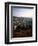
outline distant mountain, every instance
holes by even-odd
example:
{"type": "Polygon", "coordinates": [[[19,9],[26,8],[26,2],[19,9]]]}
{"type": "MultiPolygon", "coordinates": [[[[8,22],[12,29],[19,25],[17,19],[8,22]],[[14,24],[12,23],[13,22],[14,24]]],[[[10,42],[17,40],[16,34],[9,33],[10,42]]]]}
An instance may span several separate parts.
{"type": "Polygon", "coordinates": [[[27,17],[21,17],[13,16],[15,19],[15,17],[20,18],[32,19],[33,18],[27,17]]]}

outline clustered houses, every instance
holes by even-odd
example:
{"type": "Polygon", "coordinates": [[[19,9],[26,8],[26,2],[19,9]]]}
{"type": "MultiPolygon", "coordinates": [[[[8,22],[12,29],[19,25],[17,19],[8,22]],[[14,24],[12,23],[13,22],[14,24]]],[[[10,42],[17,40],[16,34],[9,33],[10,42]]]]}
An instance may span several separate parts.
{"type": "Polygon", "coordinates": [[[22,36],[27,36],[25,37],[30,36],[32,36],[32,18],[30,18],[18,17],[13,16],[11,19],[12,19],[11,22],[11,28],[13,36],[15,37],[19,36],[17,37],[22,36]]]}
{"type": "Polygon", "coordinates": [[[32,27],[32,18],[30,18],[18,17],[13,16],[13,20],[12,18],[13,23],[12,21],[14,29],[16,29],[16,28],[18,25],[23,26],[26,28],[28,28],[32,27]]]}

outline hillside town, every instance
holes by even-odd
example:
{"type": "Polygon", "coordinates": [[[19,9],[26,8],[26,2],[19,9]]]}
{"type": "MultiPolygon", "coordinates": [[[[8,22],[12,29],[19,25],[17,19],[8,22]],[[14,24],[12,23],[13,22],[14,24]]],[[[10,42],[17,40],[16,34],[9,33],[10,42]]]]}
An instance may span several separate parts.
{"type": "Polygon", "coordinates": [[[31,37],[32,35],[32,18],[19,17],[12,16],[14,17],[12,17],[12,21],[11,24],[12,22],[11,26],[12,25],[13,37],[31,37]]]}

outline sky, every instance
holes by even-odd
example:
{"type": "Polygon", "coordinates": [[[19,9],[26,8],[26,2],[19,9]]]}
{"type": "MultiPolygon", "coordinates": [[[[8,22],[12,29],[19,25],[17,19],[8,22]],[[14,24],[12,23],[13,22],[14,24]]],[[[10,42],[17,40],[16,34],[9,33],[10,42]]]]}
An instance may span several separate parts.
{"type": "Polygon", "coordinates": [[[12,16],[21,17],[28,17],[32,18],[33,14],[33,9],[23,8],[19,8],[15,7],[13,8],[12,6],[12,16]]]}

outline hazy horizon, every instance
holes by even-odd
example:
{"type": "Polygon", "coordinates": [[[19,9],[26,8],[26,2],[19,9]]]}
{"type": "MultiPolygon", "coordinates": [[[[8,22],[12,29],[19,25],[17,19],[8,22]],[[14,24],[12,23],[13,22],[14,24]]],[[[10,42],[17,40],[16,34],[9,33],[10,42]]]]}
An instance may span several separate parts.
{"type": "Polygon", "coordinates": [[[27,17],[32,18],[33,14],[33,9],[29,9],[23,8],[13,8],[12,6],[12,13],[13,11],[12,16],[21,17],[27,17]]]}

